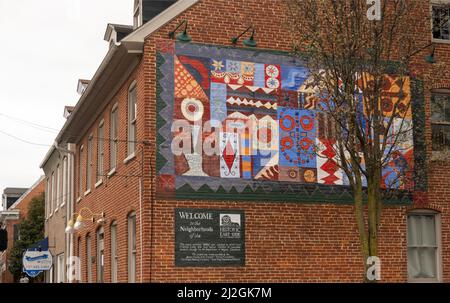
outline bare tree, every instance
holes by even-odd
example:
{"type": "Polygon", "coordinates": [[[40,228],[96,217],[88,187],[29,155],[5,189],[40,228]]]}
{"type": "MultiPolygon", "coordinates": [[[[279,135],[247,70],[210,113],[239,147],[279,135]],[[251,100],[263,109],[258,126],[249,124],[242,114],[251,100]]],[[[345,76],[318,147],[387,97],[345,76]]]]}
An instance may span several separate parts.
{"type": "MultiPolygon", "coordinates": [[[[303,85],[301,89],[306,98],[313,98],[317,109],[330,123],[331,127],[323,142],[316,147],[317,156],[328,156],[331,148],[334,164],[344,173],[353,192],[356,219],[365,269],[367,269],[366,259],[370,256],[378,256],[378,237],[382,206],[383,194],[388,191],[403,189],[410,191],[413,187],[413,163],[407,159],[407,155],[411,156],[413,147],[412,134],[411,86],[410,71],[412,60],[431,46],[414,36],[425,28],[430,28],[430,18],[418,19],[417,9],[423,12],[424,2],[415,0],[380,0],[380,20],[369,20],[367,11],[370,7],[365,0],[287,0],[289,10],[289,20],[294,38],[294,47],[309,69],[310,77],[303,85]],[[367,199],[367,213],[363,205],[367,199]]],[[[424,64],[434,63],[431,56],[429,62],[424,64]]]]}

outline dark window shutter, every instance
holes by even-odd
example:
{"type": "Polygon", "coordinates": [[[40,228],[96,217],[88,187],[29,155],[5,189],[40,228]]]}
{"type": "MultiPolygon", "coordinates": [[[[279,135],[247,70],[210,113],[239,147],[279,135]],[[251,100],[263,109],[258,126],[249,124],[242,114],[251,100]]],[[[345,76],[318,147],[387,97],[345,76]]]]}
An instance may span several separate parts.
{"type": "Polygon", "coordinates": [[[1,252],[7,249],[7,231],[4,229],[0,229],[0,252],[1,252]]]}

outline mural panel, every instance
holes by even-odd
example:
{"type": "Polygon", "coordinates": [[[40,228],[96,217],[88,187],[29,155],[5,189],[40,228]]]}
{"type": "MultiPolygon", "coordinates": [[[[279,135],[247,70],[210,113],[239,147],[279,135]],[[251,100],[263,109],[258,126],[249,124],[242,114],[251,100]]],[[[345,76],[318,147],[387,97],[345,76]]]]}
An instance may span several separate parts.
{"type": "MultiPolygon", "coordinates": [[[[318,106],[323,98],[303,84],[309,79],[307,69],[290,57],[283,54],[182,43],[162,42],[158,54],[158,157],[157,161],[159,184],[158,195],[166,197],[204,199],[287,200],[325,202],[329,201],[346,202],[351,198],[348,188],[348,180],[336,163],[334,150],[333,121],[327,118],[318,106]]],[[[413,184],[397,177],[406,172],[412,173],[414,164],[413,132],[406,137],[402,146],[396,150],[396,155],[383,172],[384,186],[401,190],[413,190],[413,184]]],[[[412,124],[410,82],[401,92],[396,78],[387,78],[382,101],[383,111],[390,112],[393,98],[402,98],[408,112],[406,123],[412,124]]],[[[407,194],[397,197],[397,202],[409,201],[411,197],[407,194]]],[[[393,131],[400,127],[395,122],[393,131]]]]}

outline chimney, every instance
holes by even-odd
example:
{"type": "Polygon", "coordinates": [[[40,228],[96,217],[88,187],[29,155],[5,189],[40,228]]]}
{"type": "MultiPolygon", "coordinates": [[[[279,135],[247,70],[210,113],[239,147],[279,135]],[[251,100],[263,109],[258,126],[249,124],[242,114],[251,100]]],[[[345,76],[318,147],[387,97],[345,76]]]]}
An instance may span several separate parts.
{"type": "Polygon", "coordinates": [[[134,28],[137,28],[144,24],[152,19],[160,13],[176,2],[178,0],[134,0],[133,24],[134,28]]]}

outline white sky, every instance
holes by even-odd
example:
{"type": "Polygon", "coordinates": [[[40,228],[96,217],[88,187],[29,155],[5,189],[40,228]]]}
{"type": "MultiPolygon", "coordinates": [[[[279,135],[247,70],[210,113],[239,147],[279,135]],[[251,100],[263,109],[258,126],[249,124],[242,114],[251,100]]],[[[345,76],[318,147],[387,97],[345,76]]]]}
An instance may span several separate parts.
{"type": "Polygon", "coordinates": [[[132,14],[133,0],[0,0],[0,155],[0,192],[6,187],[30,187],[43,173],[39,166],[49,147],[36,146],[8,137],[4,132],[34,143],[51,145],[58,132],[45,132],[4,116],[6,115],[60,130],[64,123],[63,110],[65,105],[75,105],[79,98],[76,89],[78,79],[91,79],[108,50],[108,44],[103,38],[107,23],[132,24],[132,14]]]}

